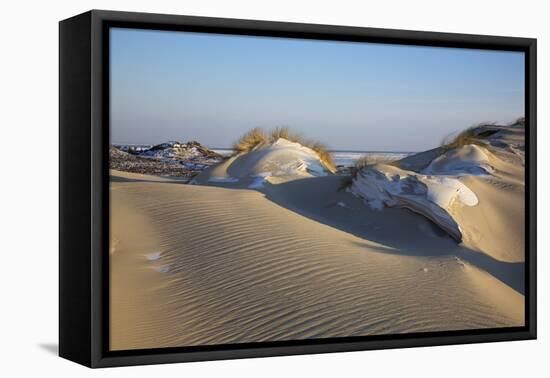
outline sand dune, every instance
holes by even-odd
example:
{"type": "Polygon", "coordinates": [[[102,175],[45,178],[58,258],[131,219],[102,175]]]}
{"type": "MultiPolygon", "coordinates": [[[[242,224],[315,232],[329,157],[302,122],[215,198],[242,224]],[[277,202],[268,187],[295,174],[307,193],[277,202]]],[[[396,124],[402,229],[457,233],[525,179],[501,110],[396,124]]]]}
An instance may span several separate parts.
{"type": "Polygon", "coordinates": [[[290,176],[325,176],[331,173],[330,169],[321,160],[317,153],[311,149],[294,142],[280,138],[274,142],[266,145],[259,145],[250,152],[238,154],[229,158],[223,163],[206,170],[197,176],[193,181],[199,184],[226,183],[236,183],[235,187],[251,187],[257,189],[271,177],[290,176]]]}
{"type": "Polygon", "coordinates": [[[381,210],[384,206],[409,208],[431,220],[464,246],[486,254],[500,261],[513,262],[524,262],[524,215],[524,129],[520,127],[508,127],[487,125],[468,130],[472,135],[472,142],[446,150],[439,148],[406,158],[395,164],[378,164],[363,168],[354,179],[350,190],[365,201],[370,207],[381,210]]]}
{"type": "Polygon", "coordinates": [[[368,209],[359,198],[340,189],[341,177],[278,176],[269,178],[259,190],[249,189],[240,182],[187,185],[165,179],[159,181],[151,177],[113,171],[111,186],[112,219],[111,240],[111,349],[124,349],[248,342],[513,326],[524,325],[521,264],[507,263],[460,245],[427,220],[405,209],[386,209],[382,212],[368,209]]]}
{"type": "Polygon", "coordinates": [[[524,132],[523,128],[489,126],[469,132],[483,134],[483,141],[427,151],[390,164],[369,165],[360,171],[347,191],[348,178],[331,174],[311,149],[281,139],[230,158],[196,176],[190,186],[177,179],[111,171],[111,334],[110,345],[112,350],[304,339],[520,326],[524,325],[524,132]]]}

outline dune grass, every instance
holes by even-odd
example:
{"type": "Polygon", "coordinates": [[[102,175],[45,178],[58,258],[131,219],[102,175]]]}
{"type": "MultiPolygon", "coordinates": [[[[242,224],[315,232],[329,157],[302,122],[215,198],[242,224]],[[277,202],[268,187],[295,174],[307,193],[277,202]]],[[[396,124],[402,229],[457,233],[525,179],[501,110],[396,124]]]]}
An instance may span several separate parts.
{"type": "Polygon", "coordinates": [[[298,143],[315,151],[321,161],[330,171],[334,172],[336,168],[330,152],[326,146],[322,143],[304,138],[300,134],[293,132],[287,127],[277,127],[266,133],[262,128],[255,128],[246,133],[233,144],[233,149],[238,153],[246,153],[262,145],[265,145],[276,142],[280,138],[285,139],[291,142],[298,143]]]}
{"type": "Polygon", "coordinates": [[[342,176],[342,180],[338,188],[338,191],[342,191],[346,190],[352,185],[354,180],[362,169],[374,163],[367,155],[363,155],[355,162],[354,166],[350,168],[350,176],[342,176]]]}
{"type": "Polygon", "coordinates": [[[237,153],[248,152],[261,145],[270,143],[268,137],[261,128],[254,128],[246,133],[242,136],[233,144],[233,148],[237,153]]]}
{"type": "Polygon", "coordinates": [[[474,125],[464,130],[455,136],[449,135],[442,140],[440,147],[441,153],[444,153],[452,149],[461,147],[472,144],[477,145],[486,146],[486,144],[483,139],[483,138],[491,135],[495,132],[479,132],[480,127],[493,126],[498,126],[493,122],[486,122],[474,125]]]}
{"type": "Polygon", "coordinates": [[[301,138],[298,134],[291,132],[289,128],[287,127],[274,127],[269,134],[270,143],[274,143],[275,142],[280,138],[282,138],[292,142],[300,142],[301,138]]]}

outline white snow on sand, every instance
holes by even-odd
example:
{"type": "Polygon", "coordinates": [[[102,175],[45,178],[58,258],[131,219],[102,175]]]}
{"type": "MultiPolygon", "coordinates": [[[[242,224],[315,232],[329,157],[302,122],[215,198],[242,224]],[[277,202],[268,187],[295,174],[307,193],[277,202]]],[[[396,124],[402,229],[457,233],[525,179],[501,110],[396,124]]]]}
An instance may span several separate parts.
{"type": "Polygon", "coordinates": [[[219,183],[235,183],[239,181],[239,179],[238,178],[230,177],[211,177],[207,180],[210,182],[219,183]]]}
{"type": "Polygon", "coordinates": [[[170,267],[168,266],[159,266],[154,268],[155,270],[156,271],[160,273],[166,273],[170,271],[170,267]]]}
{"type": "Polygon", "coordinates": [[[470,190],[467,186],[457,179],[449,177],[436,177],[432,176],[424,179],[422,181],[428,188],[427,196],[429,200],[443,208],[448,208],[457,200],[468,206],[476,206],[478,203],[478,199],[474,192],[470,190]]]}
{"type": "MultiPolygon", "coordinates": [[[[466,184],[464,178],[470,176],[475,176],[480,178],[489,177],[496,171],[491,164],[496,162],[494,153],[485,145],[469,144],[441,152],[435,151],[430,158],[430,162],[424,169],[414,171],[400,168],[394,165],[386,164],[379,164],[367,166],[360,171],[349,189],[352,193],[361,198],[373,209],[381,210],[385,207],[405,207],[426,217],[438,225],[450,235],[458,241],[462,241],[462,231],[457,219],[461,206],[476,206],[479,202],[477,195],[466,184]]],[[[423,153],[418,155],[427,155],[423,153]]]]}
{"type": "Polygon", "coordinates": [[[476,145],[468,145],[460,148],[456,148],[445,153],[434,159],[422,172],[424,175],[444,175],[455,176],[478,175],[486,175],[491,173],[495,170],[489,165],[489,156],[485,149],[476,145]]]}
{"type": "Polygon", "coordinates": [[[150,261],[154,261],[160,259],[162,254],[161,252],[153,252],[146,255],[144,256],[150,261]]]}
{"type": "Polygon", "coordinates": [[[255,176],[254,180],[248,187],[252,189],[260,189],[264,187],[264,184],[269,177],[272,176],[271,172],[264,172],[266,173],[261,173],[256,176],[255,176]]]}

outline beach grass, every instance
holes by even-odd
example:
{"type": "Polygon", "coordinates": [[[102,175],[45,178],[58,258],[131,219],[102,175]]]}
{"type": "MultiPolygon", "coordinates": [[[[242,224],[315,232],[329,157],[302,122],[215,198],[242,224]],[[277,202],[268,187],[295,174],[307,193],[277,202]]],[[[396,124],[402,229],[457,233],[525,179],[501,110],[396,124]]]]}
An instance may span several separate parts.
{"type": "Polygon", "coordinates": [[[298,143],[313,150],[318,156],[322,163],[331,171],[335,171],[336,167],[331,154],[326,145],[320,142],[305,138],[299,134],[294,132],[287,127],[283,127],[279,126],[266,133],[262,128],[255,128],[249,131],[239,138],[233,145],[233,149],[238,153],[247,153],[260,146],[274,143],[280,138],[285,139],[291,142],[298,143]]]}
{"type": "Polygon", "coordinates": [[[249,152],[260,145],[267,144],[269,143],[269,139],[265,133],[261,128],[254,128],[246,133],[237,140],[233,145],[233,149],[238,153],[244,153],[249,152]]]}
{"type": "Polygon", "coordinates": [[[477,124],[469,127],[458,134],[454,136],[453,135],[449,135],[444,138],[441,143],[440,148],[441,153],[444,153],[452,149],[461,147],[472,144],[485,146],[486,144],[483,140],[484,137],[493,134],[491,133],[486,135],[479,131],[480,128],[489,126],[496,126],[496,122],[485,122],[483,123],[477,124]]]}

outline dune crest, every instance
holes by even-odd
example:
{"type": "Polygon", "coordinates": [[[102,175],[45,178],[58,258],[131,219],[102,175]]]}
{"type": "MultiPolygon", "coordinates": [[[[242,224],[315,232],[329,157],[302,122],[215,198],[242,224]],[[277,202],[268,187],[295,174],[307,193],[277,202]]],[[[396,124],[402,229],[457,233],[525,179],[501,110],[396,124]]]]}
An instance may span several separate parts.
{"type": "Polygon", "coordinates": [[[283,138],[279,138],[270,144],[258,144],[249,151],[239,153],[216,166],[203,172],[194,179],[194,183],[206,184],[211,183],[236,183],[246,187],[260,188],[263,182],[272,177],[290,176],[311,177],[325,176],[332,174],[331,168],[322,161],[316,151],[297,142],[293,142],[283,138]]]}

